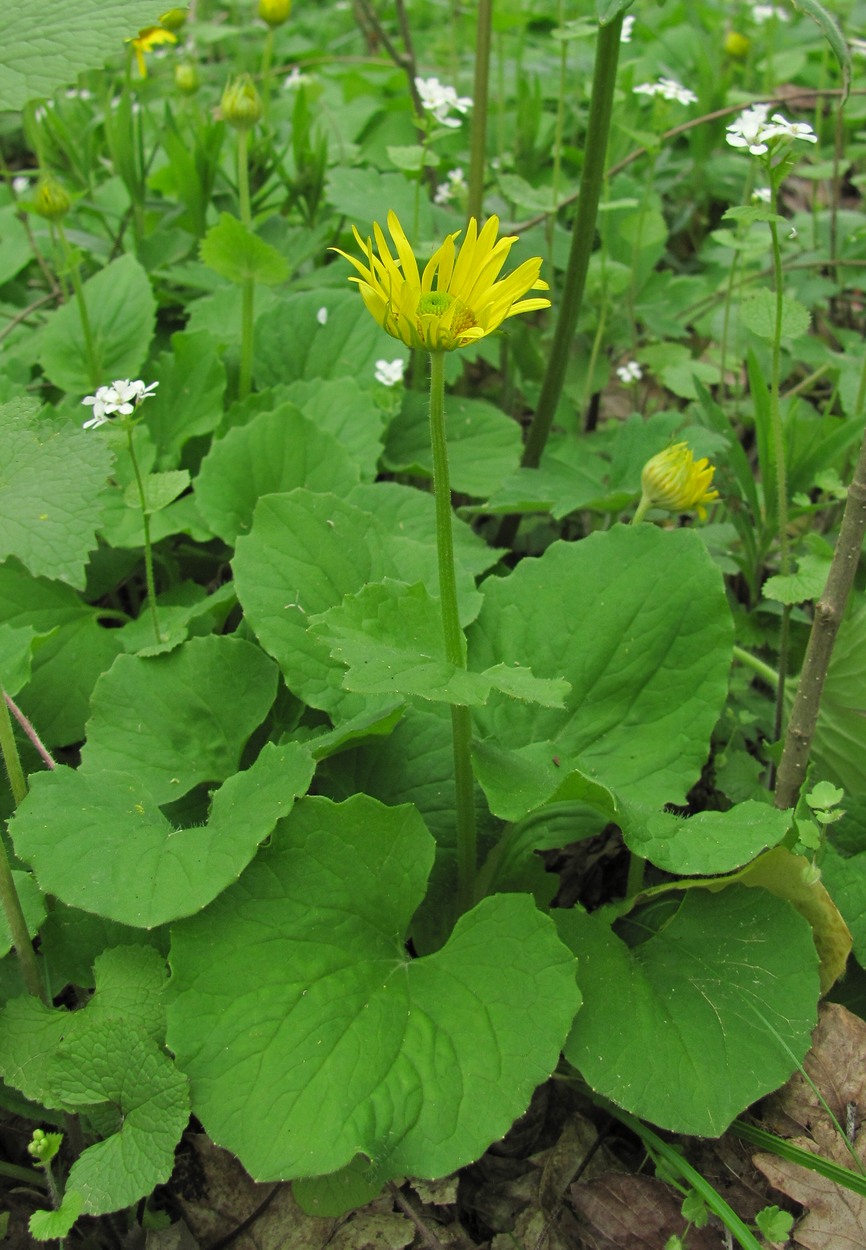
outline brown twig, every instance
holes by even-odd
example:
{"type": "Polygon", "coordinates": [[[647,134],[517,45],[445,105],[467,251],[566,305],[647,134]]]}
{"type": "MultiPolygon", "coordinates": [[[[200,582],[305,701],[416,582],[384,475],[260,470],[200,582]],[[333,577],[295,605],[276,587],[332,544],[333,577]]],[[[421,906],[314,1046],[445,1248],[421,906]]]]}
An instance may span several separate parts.
{"type": "Polygon", "coordinates": [[[47,768],[54,770],[58,766],[42,742],[33,725],[9,695],[4,691],[5,702],[21,728],[34,746],[47,768]]]}
{"type": "MultiPolygon", "coordinates": [[[[777,774],[774,798],[775,806],[785,810],[795,804],[806,774],[811,747],[819,715],[821,699],[837,632],[842,621],[859,560],[866,527],[866,437],[864,437],[844,509],[840,530],[823,595],[816,604],[812,626],[796,694],[784,739],[783,751],[777,774]]],[[[862,402],[856,407],[862,412],[862,402]]]]}

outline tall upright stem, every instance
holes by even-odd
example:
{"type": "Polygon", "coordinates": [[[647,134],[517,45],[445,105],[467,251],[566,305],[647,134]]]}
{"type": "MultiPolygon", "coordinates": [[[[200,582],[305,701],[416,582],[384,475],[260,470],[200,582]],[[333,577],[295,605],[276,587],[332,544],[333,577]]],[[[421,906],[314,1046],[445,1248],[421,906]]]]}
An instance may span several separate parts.
{"type": "Polygon", "coordinates": [[[599,29],[583,169],[567,270],[551,352],[536,411],[529,432],[522,459],[523,467],[538,467],[548,437],[564,383],[583,295],[589,262],[593,247],[598,206],[604,179],[607,143],[610,127],[623,18],[621,14],[599,29]]]}
{"type": "Polygon", "coordinates": [[[492,0],[479,0],[477,17],[472,119],[471,123],[467,218],[480,220],[482,213],[486,158],[486,149],[489,85],[489,68],[492,22],[492,0]]]}
{"type": "MultiPolygon", "coordinates": [[[[779,549],[779,569],[783,576],[790,572],[790,553],[788,533],[788,494],[784,439],[780,405],[781,367],[781,346],[784,294],[781,249],[778,234],[778,223],[771,219],[770,224],[773,258],[775,293],[775,320],[772,347],[769,407],[776,489],[776,503],[779,549]]],[[[774,725],[774,736],[777,740],[782,733],[790,622],[790,605],[784,605],[782,612],[779,652],[779,679],[776,694],[774,725]]]]}
{"type": "MultiPolygon", "coordinates": [[[[253,277],[245,277],[242,286],[241,354],[238,389],[238,397],[242,400],[250,394],[253,357],[254,333],[254,303],[255,285],[253,277]]],[[[240,217],[243,224],[248,230],[252,230],[252,220],[249,184],[248,153],[248,133],[246,129],[238,129],[237,171],[240,217]]]]}
{"type": "MultiPolygon", "coordinates": [[[[453,544],[453,523],[444,412],[444,352],[431,352],[430,405],[430,431],[433,465],[439,590],[446,656],[450,663],[461,668],[466,668],[466,644],[459,618],[453,544]]],[[[468,910],[473,905],[477,863],[474,786],[471,756],[472,725],[470,708],[453,704],[451,708],[453,754],[456,798],[456,824],[459,913],[468,910]]]]}
{"type": "Polygon", "coordinates": [[[70,246],[61,221],[56,221],[58,235],[61,241],[65,265],[69,274],[75,296],[81,327],[90,382],[95,389],[100,381],[100,366],[98,361],[87,307],[77,261],[70,246]]]}
{"type": "Polygon", "coordinates": [[[126,429],[129,451],[137,486],[142,514],[144,535],[145,572],[150,614],[157,644],[162,643],[156,600],[155,582],[153,570],[152,547],[150,531],[150,514],[145,489],[133,443],[133,427],[129,424],[126,429]]]}

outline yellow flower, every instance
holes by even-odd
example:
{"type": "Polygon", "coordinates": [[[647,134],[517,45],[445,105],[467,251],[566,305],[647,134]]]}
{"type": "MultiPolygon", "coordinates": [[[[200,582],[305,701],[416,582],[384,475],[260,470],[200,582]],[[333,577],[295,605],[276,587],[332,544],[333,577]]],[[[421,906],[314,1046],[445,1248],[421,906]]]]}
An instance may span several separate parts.
{"type": "Polygon", "coordinates": [[[650,459],[644,466],[641,477],[642,495],[635,519],[640,519],[651,506],[677,513],[695,509],[702,521],[706,516],[706,506],[719,498],[718,490],[710,489],[715,469],[705,457],[696,462],[691,451],[684,441],[667,448],[650,459]]]}
{"type": "Polygon", "coordinates": [[[459,252],[454,245],[460,231],[448,236],[419,275],[418,264],[396,214],[389,212],[387,221],[397,254],[393,257],[379,224],[374,222],[376,249],[353,228],[354,236],[365,256],[365,263],[338,249],[334,249],[354,266],[359,276],[348,279],[357,283],[368,311],[387,332],[411,347],[432,352],[452,350],[466,346],[496,330],[506,318],[551,306],[548,298],[523,298],[529,290],[547,290],[549,285],[539,277],[541,258],[528,259],[503,280],[498,278],[517,236],[497,238],[499,219],[492,215],[479,233],[476,220],[471,218],[459,252]]]}
{"type": "Polygon", "coordinates": [[[135,54],[140,75],[143,78],[147,76],[147,69],[144,54],[163,44],[173,44],[177,42],[176,36],[170,31],[158,25],[154,25],[140,30],[137,36],[125,42],[131,43],[135,54]]]}

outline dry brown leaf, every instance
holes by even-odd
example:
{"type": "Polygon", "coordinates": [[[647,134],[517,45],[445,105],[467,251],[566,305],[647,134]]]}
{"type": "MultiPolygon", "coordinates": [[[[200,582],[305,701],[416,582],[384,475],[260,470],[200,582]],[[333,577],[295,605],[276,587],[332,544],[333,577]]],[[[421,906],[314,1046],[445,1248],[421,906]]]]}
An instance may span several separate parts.
{"type": "MultiPolygon", "coordinates": [[[[674,1234],[682,1236],[688,1226],[680,1213],[682,1197],[659,1179],[637,1175],[610,1174],[586,1183],[581,1182],[571,1187],[571,1202],[585,1224],[580,1231],[587,1250],[663,1250],[666,1242],[674,1234]]],[[[719,1250],[719,1232],[709,1226],[703,1229],[689,1228],[687,1243],[689,1250],[719,1250]]]]}
{"type": "MultiPolygon", "coordinates": [[[[804,1069],[826,1103],[842,1132],[828,1115],[814,1089],[799,1072],[765,1105],[764,1126],[801,1148],[824,1157],[852,1170],[857,1166],[851,1150],[862,1163],[866,1163],[866,1130],[860,1126],[866,1111],[866,1022],[837,1004],[827,1003],[821,1005],[818,1024],[813,1034],[813,1046],[804,1061],[804,1069]]],[[[862,1250],[866,1245],[866,1199],[808,1169],[770,1154],[757,1154],[753,1161],[773,1186],[806,1208],[806,1213],[794,1230],[794,1244],[808,1250],[862,1250]]]]}

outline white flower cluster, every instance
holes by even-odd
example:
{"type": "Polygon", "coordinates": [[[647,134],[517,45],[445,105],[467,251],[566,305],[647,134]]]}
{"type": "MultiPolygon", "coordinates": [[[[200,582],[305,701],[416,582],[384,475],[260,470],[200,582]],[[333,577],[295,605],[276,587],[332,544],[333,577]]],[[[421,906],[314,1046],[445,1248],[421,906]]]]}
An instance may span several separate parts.
{"type": "Polygon", "coordinates": [[[98,387],[95,395],[85,397],[81,403],[93,407],[93,416],[82,424],[84,429],[96,428],[108,422],[109,418],[115,415],[127,416],[132,414],[146,398],[152,397],[158,382],[147,385],[141,380],[127,380],[116,380],[109,386],[98,387]]]}
{"type": "Polygon", "coordinates": [[[416,78],[415,85],[423,108],[432,114],[439,123],[454,128],[461,126],[460,118],[451,116],[453,111],[463,115],[472,107],[473,100],[468,97],[459,97],[454,88],[440,83],[439,78],[433,77],[428,79],[416,78]]]}
{"type": "Polygon", "coordinates": [[[759,24],[765,23],[771,20],[776,20],[780,22],[786,22],[790,19],[788,12],[780,7],[769,4],[757,4],[752,7],[752,16],[755,22],[759,24]]]}
{"type": "Polygon", "coordinates": [[[407,363],[400,358],[389,362],[383,359],[375,361],[375,380],[387,387],[393,387],[402,381],[407,363]]]}
{"type": "Polygon", "coordinates": [[[455,196],[466,192],[467,186],[462,169],[457,168],[448,172],[446,180],[438,186],[434,196],[435,203],[442,205],[449,203],[455,196]]]}
{"type": "Polygon", "coordinates": [[[634,15],[628,15],[624,17],[621,32],[620,43],[630,43],[636,19],[634,15]]]}
{"type": "Polygon", "coordinates": [[[631,360],[616,369],[616,373],[623,385],[630,386],[641,380],[644,376],[640,364],[635,360],[631,360]]]}
{"type": "Polygon", "coordinates": [[[650,96],[662,95],[664,99],[674,101],[684,105],[696,103],[698,97],[691,91],[675,80],[665,77],[660,77],[656,83],[642,83],[633,88],[634,93],[650,96]]]}
{"type": "Polygon", "coordinates": [[[727,127],[726,138],[728,143],[735,148],[746,149],[753,155],[762,155],[768,151],[769,141],[776,138],[795,139],[816,143],[817,137],[809,123],[793,123],[777,112],[768,122],[769,106],[766,104],[756,104],[739,115],[731,125],[727,127]]]}

